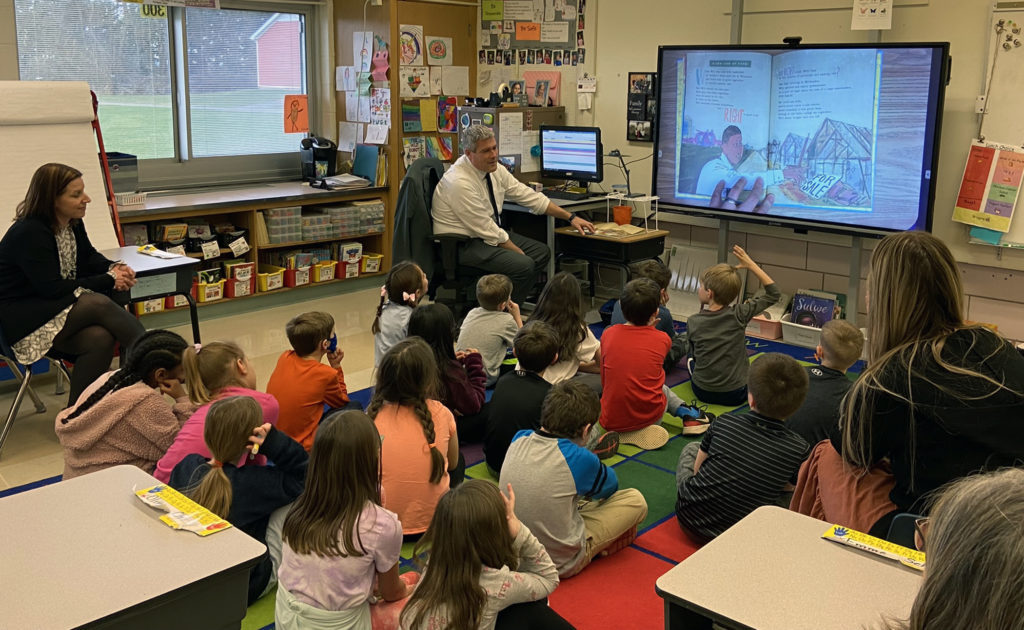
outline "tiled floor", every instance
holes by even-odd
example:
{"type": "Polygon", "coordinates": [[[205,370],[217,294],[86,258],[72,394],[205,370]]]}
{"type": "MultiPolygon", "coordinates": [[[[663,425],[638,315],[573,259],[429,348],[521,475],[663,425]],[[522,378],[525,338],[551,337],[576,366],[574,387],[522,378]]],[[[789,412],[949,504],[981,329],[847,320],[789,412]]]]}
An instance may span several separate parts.
{"type": "MultiPolygon", "coordinates": [[[[217,318],[204,317],[205,309],[200,309],[201,334],[204,341],[230,339],[240,344],[256,368],[259,390],[264,388],[281,352],[289,347],[284,330],[285,322],[298,313],[315,310],[327,311],[334,316],[340,346],[346,353],[343,362],[348,388],[355,391],[371,385],[373,362],[373,338],[370,330],[379,299],[379,289],[367,289],[273,308],[258,309],[258,300],[252,300],[253,312],[217,318]]],[[[54,396],[54,379],[45,375],[33,381],[34,388],[48,409],[37,415],[30,400],[25,400],[0,456],[0,490],[60,474],[63,469],[63,452],[53,430],[56,413],[66,405],[66,396],[54,396]]],[[[0,423],[4,419],[13,400],[16,389],[9,381],[0,386],[0,423]]],[[[170,328],[190,340],[191,334],[188,325],[170,328]]]]}

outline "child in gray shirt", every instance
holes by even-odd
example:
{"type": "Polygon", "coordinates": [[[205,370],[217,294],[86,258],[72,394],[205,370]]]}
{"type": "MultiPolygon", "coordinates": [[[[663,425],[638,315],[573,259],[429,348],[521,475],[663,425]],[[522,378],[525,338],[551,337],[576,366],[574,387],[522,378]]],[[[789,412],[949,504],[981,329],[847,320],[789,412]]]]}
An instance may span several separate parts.
{"type": "Polygon", "coordinates": [[[704,270],[701,275],[698,295],[703,309],[687,319],[687,342],[689,346],[691,384],[696,397],[706,403],[730,406],[738,406],[747,402],[747,379],[749,363],[745,345],[745,328],[751,319],[779,300],[780,293],[773,280],[757,265],[741,247],[735,245],[732,251],[740,263],[735,267],[721,263],[704,270]],[[745,301],[735,306],[730,306],[738,296],[741,286],[738,269],[748,269],[758,278],[765,290],[765,294],[745,301]]]}
{"type": "Polygon", "coordinates": [[[511,300],[512,282],[508,277],[502,274],[489,274],[480,278],[477,284],[477,299],[480,306],[471,310],[464,319],[456,345],[459,350],[471,348],[476,349],[480,352],[487,375],[486,387],[492,387],[499,377],[500,367],[506,356],[507,349],[512,346],[515,337],[522,324],[519,306],[511,300]]]}

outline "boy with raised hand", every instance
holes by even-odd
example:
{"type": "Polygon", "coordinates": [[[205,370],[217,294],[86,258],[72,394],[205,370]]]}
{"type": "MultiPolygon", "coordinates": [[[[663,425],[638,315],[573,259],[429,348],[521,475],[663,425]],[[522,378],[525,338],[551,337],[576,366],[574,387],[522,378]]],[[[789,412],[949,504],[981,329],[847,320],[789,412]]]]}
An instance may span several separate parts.
{"type": "Polygon", "coordinates": [[[823,440],[832,439],[836,442],[841,441],[838,419],[842,400],[852,385],[845,372],[859,359],[863,350],[864,338],[861,330],[847,320],[833,320],[824,323],[821,330],[820,341],[816,348],[815,358],[820,361],[820,366],[805,366],[810,381],[805,403],[787,420],[787,426],[802,437],[812,446],[823,440]]]}
{"type": "Polygon", "coordinates": [[[711,419],[699,410],[683,404],[682,400],[665,385],[664,359],[671,343],[669,337],[654,327],[659,315],[661,291],[653,279],[639,278],[626,283],[619,302],[627,323],[607,328],[601,336],[601,368],[602,390],[600,424],[605,430],[618,432],[620,441],[646,449],[661,448],[670,437],[660,423],[665,412],[684,418],[684,434],[697,434],[705,431],[711,419]]]}
{"type": "Polygon", "coordinates": [[[456,345],[457,349],[475,348],[480,352],[487,377],[486,387],[492,387],[498,380],[501,364],[505,360],[508,348],[512,346],[516,334],[523,325],[519,306],[510,299],[513,286],[511,280],[503,274],[489,274],[481,277],[478,281],[476,289],[477,299],[480,306],[469,311],[462,324],[456,345]]]}
{"type": "Polygon", "coordinates": [[[757,358],[750,367],[748,401],[752,411],[740,414],[728,413],[720,415],[704,435],[701,441],[688,444],[681,452],[676,471],[677,497],[675,511],[678,522],[683,529],[705,539],[712,539],[760,506],[779,504],[787,491],[792,491],[800,467],[811,448],[804,439],[786,427],[785,420],[802,405],[809,385],[807,374],[794,358],[778,353],[768,353],[757,358]]]}
{"type": "Polygon", "coordinates": [[[600,401],[592,389],[578,380],[571,379],[553,386],[543,401],[540,430],[518,432],[509,448],[501,470],[499,487],[514,486],[517,495],[516,516],[525,523],[547,549],[562,578],[578,574],[598,554],[607,555],[627,546],[635,539],[637,526],[647,515],[647,504],[642,494],[634,488],[619,490],[615,472],[600,462],[599,458],[584,446],[600,412],[600,401]]]}
{"type": "Polygon", "coordinates": [[[701,273],[698,296],[703,309],[687,319],[687,337],[691,383],[694,393],[698,399],[706,403],[730,406],[741,406],[747,399],[747,377],[749,362],[745,344],[745,329],[751,319],[779,300],[780,293],[774,282],[749,256],[738,244],[732,250],[739,262],[736,268],[722,262],[705,270],[701,273]],[[764,286],[765,294],[732,306],[742,287],[739,269],[749,269],[764,286]]]}
{"type": "Polygon", "coordinates": [[[358,401],[350,401],[341,364],[345,352],[337,345],[334,318],[326,312],[307,312],[294,317],[286,326],[286,333],[292,348],[281,355],[267,384],[267,392],[276,398],[280,406],[280,418],[277,428],[302,445],[307,451],[311,449],[318,424],[327,408],[362,409],[358,401]],[[321,363],[326,355],[329,365],[321,363]]]}

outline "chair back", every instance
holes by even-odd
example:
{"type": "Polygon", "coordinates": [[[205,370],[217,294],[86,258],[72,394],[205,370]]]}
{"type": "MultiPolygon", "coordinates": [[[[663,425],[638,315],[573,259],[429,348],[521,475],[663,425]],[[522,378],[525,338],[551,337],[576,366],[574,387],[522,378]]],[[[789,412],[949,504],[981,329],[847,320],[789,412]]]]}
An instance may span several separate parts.
{"type": "Polygon", "coordinates": [[[395,213],[394,237],[392,243],[392,261],[411,260],[421,267],[428,278],[434,277],[435,259],[431,213],[433,193],[444,173],[443,164],[437,158],[419,158],[411,165],[401,183],[395,213]]]}

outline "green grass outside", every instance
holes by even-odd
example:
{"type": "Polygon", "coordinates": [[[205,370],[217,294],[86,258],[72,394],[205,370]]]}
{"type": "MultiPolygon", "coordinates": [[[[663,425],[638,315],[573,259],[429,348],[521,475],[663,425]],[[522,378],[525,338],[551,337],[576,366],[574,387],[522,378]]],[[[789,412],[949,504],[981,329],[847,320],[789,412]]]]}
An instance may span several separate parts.
{"type": "MultiPolygon", "coordinates": [[[[301,134],[284,134],[283,129],[283,98],[290,90],[254,90],[194,94],[191,99],[193,153],[197,156],[228,155],[296,151],[301,134]],[[253,136],[254,128],[274,133],[261,133],[258,141],[253,136]]],[[[173,131],[170,97],[157,95],[99,95],[99,114],[106,150],[135,154],[141,159],[173,158],[173,131]]]]}

